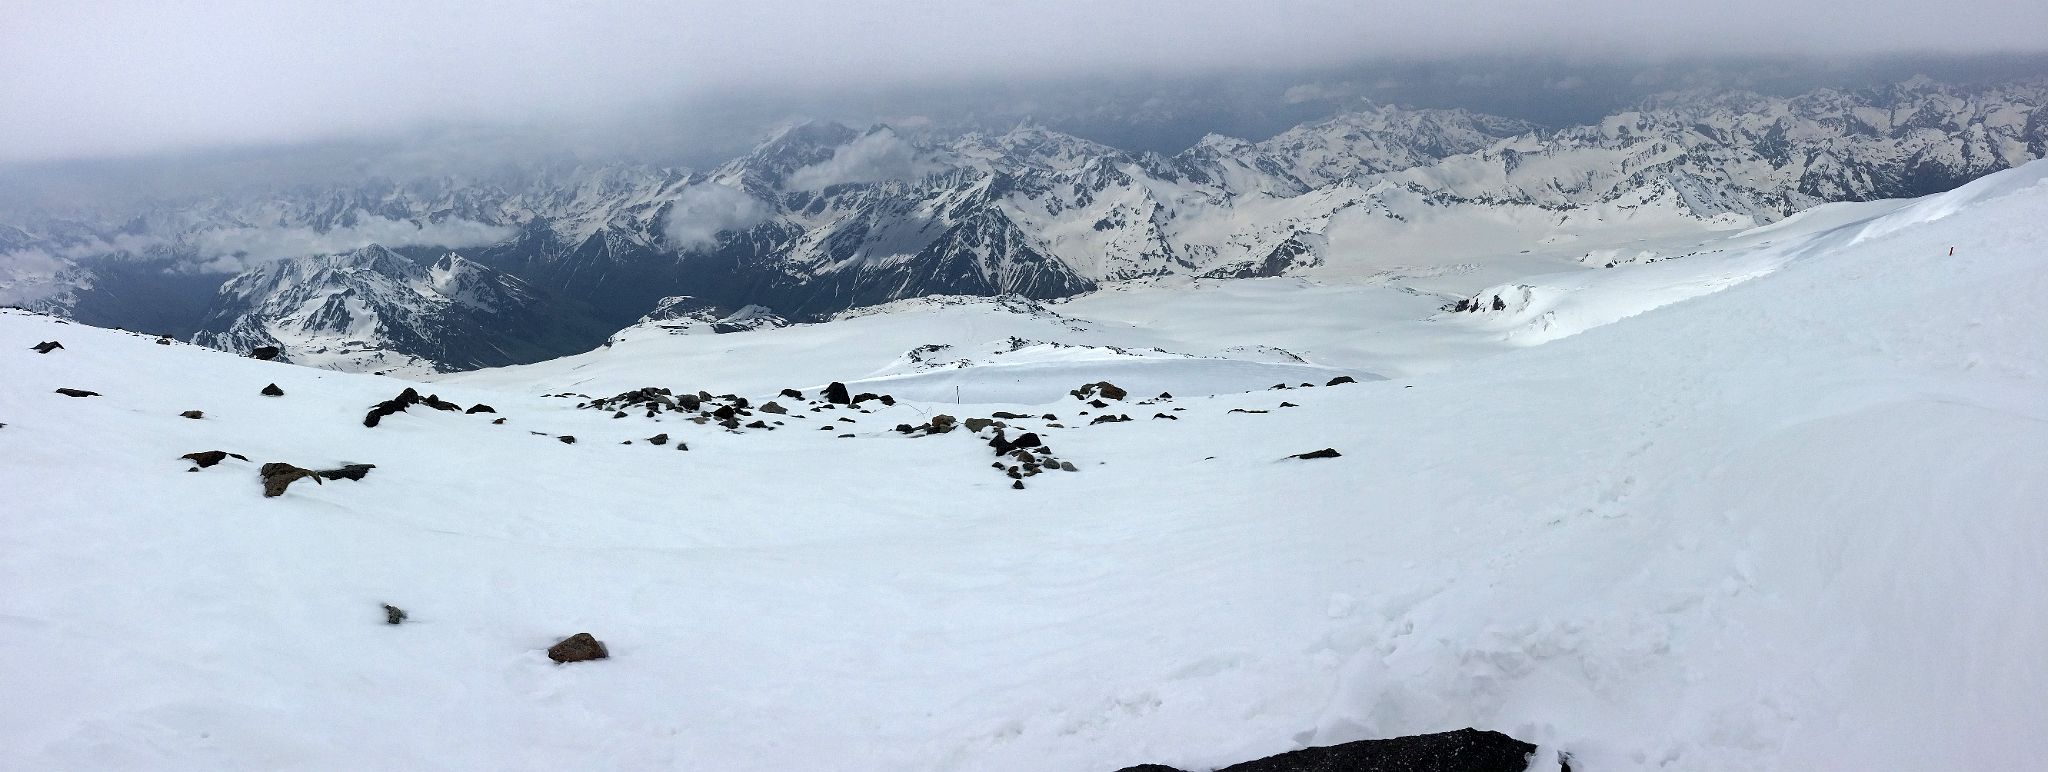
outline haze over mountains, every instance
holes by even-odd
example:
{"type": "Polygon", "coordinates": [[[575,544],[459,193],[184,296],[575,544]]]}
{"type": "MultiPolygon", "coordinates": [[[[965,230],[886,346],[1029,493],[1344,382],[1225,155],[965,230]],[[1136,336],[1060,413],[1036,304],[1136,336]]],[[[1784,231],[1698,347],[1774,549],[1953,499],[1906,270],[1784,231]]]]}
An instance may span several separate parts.
{"type": "Polygon", "coordinates": [[[1921,78],[1882,87],[1775,97],[1722,89],[1667,93],[1593,124],[1559,129],[1457,109],[1417,109],[1367,104],[1256,141],[1213,135],[1174,155],[1120,150],[1026,122],[1001,133],[808,121],[785,126],[744,155],[703,171],[635,164],[534,165],[485,176],[437,176],[280,188],[93,211],[13,212],[0,235],[0,293],[7,301],[97,324],[163,332],[232,351],[281,345],[288,359],[344,369],[434,371],[530,362],[585,350],[674,297],[687,296],[696,313],[711,319],[757,305],[786,320],[820,320],[852,308],[929,295],[1073,296],[1116,281],[1286,276],[1353,277],[1424,267],[1473,275],[1470,286],[1445,285],[1452,294],[1479,290],[1503,258],[1566,266],[1642,260],[1827,202],[1920,196],[2048,154],[2048,87],[2038,78],[1955,86],[1921,78]]]}

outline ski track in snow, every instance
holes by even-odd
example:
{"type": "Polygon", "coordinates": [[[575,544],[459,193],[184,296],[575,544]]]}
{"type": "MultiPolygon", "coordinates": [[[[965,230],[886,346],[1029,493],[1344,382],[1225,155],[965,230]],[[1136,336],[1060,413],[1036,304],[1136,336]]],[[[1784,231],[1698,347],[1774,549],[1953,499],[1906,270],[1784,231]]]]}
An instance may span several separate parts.
{"type": "Polygon", "coordinates": [[[912,305],[823,325],[719,335],[670,335],[644,324],[587,356],[448,377],[421,389],[508,419],[413,409],[366,430],[362,412],[408,382],[259,362],[15,312],[0,312],[0,472],[8,527],[0,530],[0,689],[0,769],[615,769],[1108,770],[1145,761],[1204,769],[1310,745],[1480,726],[1569,751],[1582,769],[2020,769],[2036,757],[2026,742],[2048,719],[2048,612],[2035,595],[2048,579],[2048,349],[2037,302],[2048,290],[2048,164],[2035,163],[1926,200],[1826,207],[1682,259],[1521,280],[1541,302],[1496,313],[1455,315],[1381,285],[1270,281],[1124,288],[1053,306],[1059,318],[966,305],[912,305]],[[650,385],[737,392],[759,401],[835,379],[906,398],[895,408],[801,414],[768,433],[575,409],[554,390],[601,396],[650,385]],[[1019,418],[1083,471],[1040,475],[1016,492],[966,432],[912,439],[889,430],[944,411],[964,418],[1022,404],[1071,428],[1019,418]],[[377,463],[365,480],[307,484],[263,500],[254,466],[377,463]],[[1064,391],[1103,375],[1132,389],[1129,423],[1089,426],[1064,391]],[[579,630],[605,640],[613,659],[556,667],[542,650],[579,630]],[[926,342],[957,346],[978,366],[915,370],[903,353],[926,342]],[[1365,298],[1410,298],[1369,336],[1347,335],[1365,298]],[[192,473],[178,455],[218,447],[251,457],[192,473]],[[1328,388],[1262,390],[1342,374],[1407,376],[1328,388]],[[1222,357],[1252,344],[1306,355],[1301,364],[1222,357]],[[405,626],[380,624],[387,601],[413,614],[405,626]],[[690,445],[688,453],[641,441],[660,431],[690,445]],[[815,428],[846,415],[852,440],[815,428]],[[1282,460],[1324,446],[1340,459],[1282,460]],[[1139,407],[1156,385],[1176,399],[1139,407]],[[955,384],[978,403],[946,405],[955,384]]]}

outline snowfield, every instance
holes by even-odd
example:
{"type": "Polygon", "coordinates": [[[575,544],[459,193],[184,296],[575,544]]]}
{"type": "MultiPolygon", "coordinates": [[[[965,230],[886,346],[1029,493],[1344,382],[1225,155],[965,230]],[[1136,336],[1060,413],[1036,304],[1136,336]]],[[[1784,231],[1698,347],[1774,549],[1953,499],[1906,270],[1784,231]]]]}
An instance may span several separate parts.
{"type": "Polygon", "coordinates": [[[298,769],[1111,770],[1148,761],[1201,770],[1301,747],[1480,726],[1566,752],[1578,770],[2024,769],[2039,765],[2035,737],[2048,718],[2048,452],[2048,163],[2037,162],[1926,200],[1828,206],[1679,257],[1505,281],[1475,314],[1436,310],[1454,300],[1382,279],[1135,284],[1048,306],[921,299],[826,324],[703,336],[637,325],[592,354],[420,383],[268,363],[10,310],[0,318],[0,632],[0,769],[298,769]],[[575,409],[577,402],[650,385],[768,399],[835,380],[902,399],[872,412],[794,409],[773,432],[575,409]],[[1015,419],[1080,470],[1036,475],[1017,491],[970,432],[905,437],[894,426],[1006,410],[1061,419],[1015,419]],[[301,482],[266,500],[255,467],[276,460],[316,469],[375,463],[362,481],[301,482]],[[364,428],[363,411],[410,385],[494,415],[411,409],[364,428]],[[544,650],[586,630],[609,646],[610,660],[555,665],[544,650]],[[1094,411],[1065,391],[1104,378],[1131,389],[1130,399],[1094,411]],[[217,449],[248,455],[194,473],[180,455],[217,449]],[[382,603],[404,607],[408,623],[384,625],[382,603]],[[1328,446],[1340,458],[1286,459],[1328,446]]]}

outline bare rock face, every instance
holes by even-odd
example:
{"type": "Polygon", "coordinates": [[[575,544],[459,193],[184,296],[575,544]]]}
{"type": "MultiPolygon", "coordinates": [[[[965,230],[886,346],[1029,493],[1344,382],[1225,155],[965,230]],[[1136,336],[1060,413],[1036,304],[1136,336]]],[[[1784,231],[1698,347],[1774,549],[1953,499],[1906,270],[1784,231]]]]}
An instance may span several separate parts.
{"type": "Polygon", "coordinates": [[[265,396],[275,397],[284,396],[285,392],[279,387],[274,382],[261,389],[261,394],[265,396]]]}
{"type": "Polygon", "coordinates": [[[608,658],[609,654],[605,644],[587,632],[578,633],[563,640],[548,649],[549,658],[558,663],[580,662],[608,658]]]}
{"type": "Polygon", "coordinates": [[[49,353],[53,350],[65,348],[60,342],[54,341],[46,341],[37,344],[31,348],[40,354],[45,354],[49,353]]]}
{"type": "MultiPolygon", "coordinates": [[[[1530,758],[1538,747],[1498,732],[1467,728],[1456,731],[1379,740],[1365,740],[1330,746],[1303,749],[1220,768],[1217,772],[1520,772],[1531,769],[1530,758]]],[[[1152,764],[1124,768],[1118,772],[1181,772],[1175,768],[1152,764]]],[[[1557,767],[1560,772],[1570,772],[1568,760],[1557,767]]]]}

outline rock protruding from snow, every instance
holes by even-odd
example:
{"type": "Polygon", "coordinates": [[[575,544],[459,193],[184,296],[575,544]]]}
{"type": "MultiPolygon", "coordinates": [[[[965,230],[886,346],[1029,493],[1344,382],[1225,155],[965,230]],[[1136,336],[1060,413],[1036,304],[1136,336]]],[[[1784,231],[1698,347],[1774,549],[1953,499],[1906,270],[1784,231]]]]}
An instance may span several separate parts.
{"type": "MultiPolygon", "coordinates": [[[[1538,747],[1498,732],[1468,728],[1455,731],[1378,740],[1364,740],[1330,746],[1307,748],[1220,768],[1215,772],[1526,772],[1570,772],[1568,761],[1546,770],[1530,766],[1538,747]]],[[[1176,768],[1152,764],[1124,768],[1118,772],[1182,772],[1176,768]]]]}
{"type": "Polygon", "coordinates": [[[588,661],[609,658],[608,650],[604,643],[585,631],[573,635],[548,648],[548,658],[558,663],[566,663],[588,661]]]}

